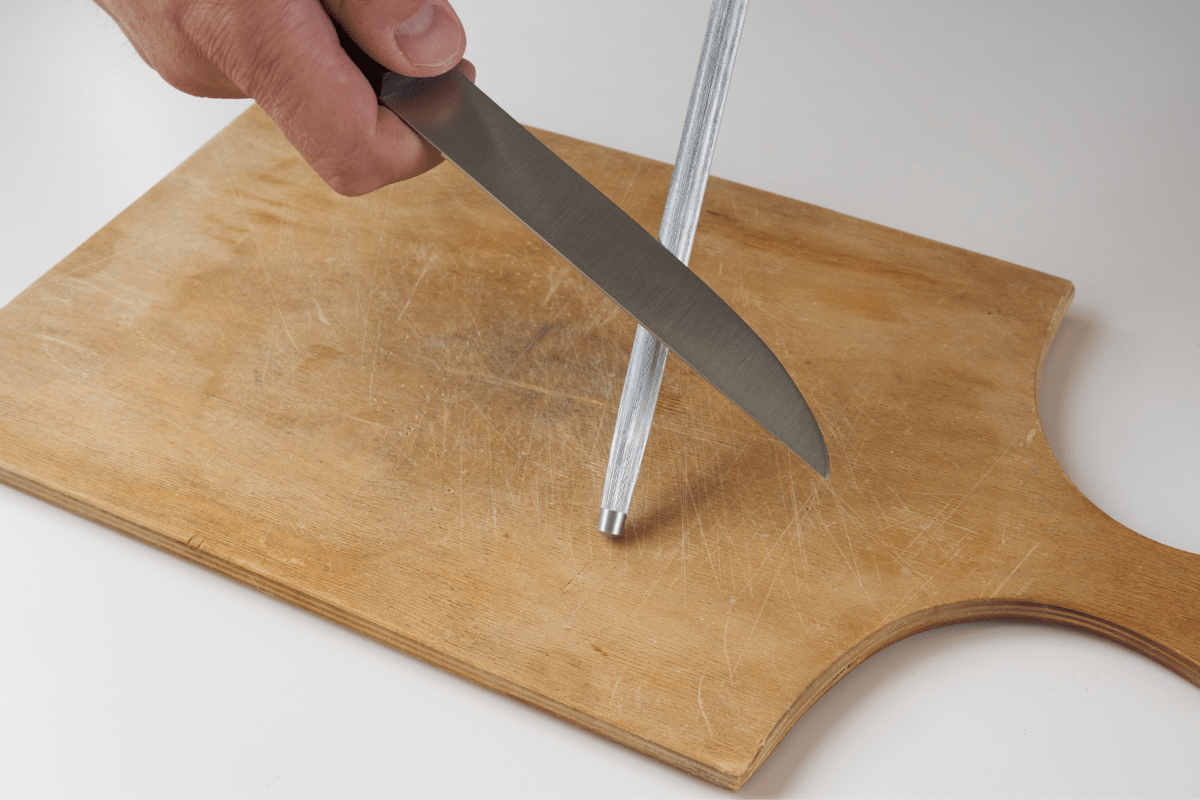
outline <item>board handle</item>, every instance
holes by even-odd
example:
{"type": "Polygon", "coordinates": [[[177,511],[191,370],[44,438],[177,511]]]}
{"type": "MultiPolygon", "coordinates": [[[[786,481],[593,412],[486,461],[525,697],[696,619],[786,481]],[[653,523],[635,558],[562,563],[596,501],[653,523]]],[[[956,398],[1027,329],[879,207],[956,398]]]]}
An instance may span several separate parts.
{"type": "Polygon", "coordinates": [[[1061,510],[1069,504],[1077,505],[1078,513],[1057,515],[1075,522],[1072,530],[1055,531],[1044,538],[1008,581],[1009,593],[998,593],[973,610],[973,617],[1036,621],[1093,633],[1130,648],[1166,666],[1200,688],[1200,555],[1165,545],[1129,529],[1104,513],[1074,487],[1059,467],[1058,471],[1065,486],[1049,506],[1061,510]],[[1020,573],[1025,568],[1037,577],[1025,584],[1020,573]]]}

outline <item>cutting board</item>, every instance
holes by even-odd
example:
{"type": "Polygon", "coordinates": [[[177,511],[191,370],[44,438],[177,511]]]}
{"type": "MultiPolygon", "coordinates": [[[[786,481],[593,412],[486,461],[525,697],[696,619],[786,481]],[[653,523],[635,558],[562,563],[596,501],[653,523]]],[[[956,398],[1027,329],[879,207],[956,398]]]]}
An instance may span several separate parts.
{"type": "MultiPolygon", "coordinates": [[[[612,542],[595,531],[599,495],[634,322],[452,165],[359,199],[339,198],[316,179],[261,111],[252,109],[0,312],[0,480],[731,789],[741,786],[802,714],[848,671],[885,646],[920,631],[969,620],[1030,620],[1081,629],[1125,644],[1200,685],[1200,557],[1157,544],[1111,521],[1072,486],[1047,448],[1035,405],[1040,365],[1073,292],[1067,281],[719,179],[711,179],[690,265],[764,337],[803,390],[829,442],[833,476],[826,482],[677,360],[669,364],[625,539],[612,542]]],[[[536,135],[651,231],[661,217],[671,166],[541,131],[536,135]]]]}

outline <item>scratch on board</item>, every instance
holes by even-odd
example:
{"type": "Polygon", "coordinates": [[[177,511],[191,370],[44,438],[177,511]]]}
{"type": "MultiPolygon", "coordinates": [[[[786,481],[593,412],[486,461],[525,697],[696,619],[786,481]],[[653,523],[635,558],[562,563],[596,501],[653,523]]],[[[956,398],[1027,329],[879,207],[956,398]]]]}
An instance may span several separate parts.
{"type": "Polygon", "coordinates": [[[51,342],[74,349],[78,351],[92,355],[100,355],[97,351],[74,342],[44,333],[34,333],[33,336],[43,340],[43,351],[49,356],[53,357],[45,342],[51,342]]]}
{"type": "Polygon", "coordinates": [[[989,597],[994,598],[1008,581],[1014,575],[1037,548],[1040,543],[1035,543],[1033,546],[1013,569],[1001,582],[989,597]]]}
{"type": "Polygon", "coordinates": [[[312,298],[312,302],[315,307],[318,319],[322,323],[326,325],[330,324],[319,302],[316,298],[312,298]]]}
{"type": "Polygon", "coordinates": [[[635,162],[629,179],[626,184],[617,203],[624,210],[626,202],[633,188],[635,183],[640,176],[643,166],[641,162],[635,162]]]}
{"type": "Polygon", "coordinates": [[[609,706],[612,707],[615,701],[615,697],[624,675],[628,670],[628,666],[622,670],[617,679],[610,694],[609,702],[609,706]]]}
{"type": "Polygon", "coordinates": [[[125,256],[135,251],[175,236],[174,234],[165,234],[160,236],[139,241],[131,246],[108,254],[102,257],[77,266],[71,270],[62,274],[63,278],[73,276],[80,272],[88,273],[96,271],[95,268],[99,265],[116,258],[125,256]]]}
{"type": "Polygon", "coordinates": [[[485,397],[485,400],[490,398],[498,387],[517,388],[535,392],[551,397],[563,398],[604,408],[606,404],[593,398],[557,390],[543,386],[517,380],[507,377],[507,372],[503,375],[498,376],[467,370],[462,370],[448,367],[444,370],[447,374],[470,379],[472,384],[486,384],[492,387],[485,397]]]}
{"type": "Polygon", "coordinates": [[[404,305],[395,318],[396,323],[401,322],[411,304],[413,297],[429,269],[429,257],[423,253],[422,258],[424,265],[420,273],[414,282],[404,305]]]}
{"type": "Polygon", "coordinates": [[[706,675],[702,675],[698,684],[697,691],[697,701],[700,714],[711,736],[713,733],[713,729],[710,723],[704,708],[702,693],[703,684],[706,677],[706,675]]]}
{"type": "Polygon", "coordinates": [[[992,471],[1008,454],[1012,449],[1014,445],[1010,444],[992,463],[970,489],[955,502],[953,497],[945,503],[928,523],[922,529],[897,555],[902,558],[916,542],[925,537],[930,531],[944,527],[947,521],[955,515],[958,510],[988,476],[992,471]],[[947,514],[946,509],[950,507],[953,502],[953,507],[947,514]]]}
{"type": "Polygon", "coordinates": [[[585,563],[585,567],[576,572],[570,580],[559,589],[560,594],[561,593],[565,592],[574,581],[583,574],[583,572],[587,565],[585,563]]]}
{"type": "MultiPolygon", "coordinates": [[[[687,540],[686,507],[683,496],[680,496],[680,565],[682,581],[682,605],[685,610],[687,606],[687,557],[686,544],[687,540]]],[[[683,475],[684,485],[688,487],[689,495],[691,483],[689,477],[686,455],[683,459],[683,475]]]]}
{"type": "Polygon", "coordinates": [[[675,557],[679,553],[682,541],[672,552],[665,565],[651,584],[641,602],[632,616],[637,617],[642,609],[653,593],[655,588],[662,577],[675,561],[675,557]]]}
{"type": "MultiPolygon", "coordinates": [[[[580,600],[575,607],[567,621],[564,627],[567,629],[571,629],[571,624],[578,611],[589,597],[586,595],[580,599],[580,600]]],[[[567,587],[563,587],[564,591],[567,587]]]]}
{"type": "MultiPolygon", "coordinates": [[[[803,524],[808,517],[807,511],[801,516],[795,490],[795,484],[791,459],[785,459],[787,474],[787,482],[790,494],[792,506],[792,518],[789,523],[794,529],[794,536],[797,548],[800,553],[800,562],[799,566],[803,574],[805,588],[806,592],[811,592],[808,557],[804,539],[803,524]]],[[[795,553],[793,552],[793,561],[795,564],[795,553]]],[[[784,534],[788,533],[785,528],[784,534]]],[[[812,494],[817,490],[813,489],[812,494]]]]}
{"type": "MultiPolygon", "coordinates": [[[[259,266],[266,280],[272,305],[279,318],[286,336],[294,349],[299,349],[278,300],[278,294],[266,259],[263,254],[261,246],[253,248],[259,266]]],[[[261,235],[247,213],[245,198],[235,182],[226,179],[244,223],[256,242],[261,242],[261,235]]]]}
{"type": "Polygon", "coordinates": [[[563,280],[562,272],[558,270],[553,270],[551,275],[547,276],[549,285],[546,293],[541,302],[542,307],[548,305],[550,301],[556,293],[563,280]]]}
{"type": "Polygon", "coordinates": [[[947,550],[947,555],[928,576],[921,574],[910,563],[909,567],[919,578],[923,578],[922,582],[909,592],[889,609],[886,616],[890,617],[901,607],[912,598],[923,592],[927,592],[932,599],[936,602],[938,598],[934,591],[927,589],[948,565],[955,563],[964,546],[964,543],[970,534],[969,531],[958,538],[947,550]]]}
{"type": "Polygon", "coordinates": [[[459,548],[461,552],[465,545],[465,502],[464,479],[465,470],[464,463],[464,450],[461,438],[456,436],[455,445],[458,454],[459,474],[458,492],[459,508],[459,548]]]}
{"type": "Polygon", "coordinates": [[[816,511],[819,527],[828,534],[828,540],[833,546],[849,571],[853,576],[865,595],[869,597],[870,593],[862,579],[861,572],[857,564],[857,555],[854,549],[851,528],[858,535],[862,530],[861,520],[855,520],[856,515],[831,487],[823,487],[828,491],[838,512],[837,521],[826,521],[820,510],[816,511]],[[849,555],[839,541],[833,530],[835,526],[839,526],[845,539],[849,555]]]}
{"type": "Polygon", "coordinates": [[[734,669],[733,664],[730,658],[728,647],[728,640],[729,624],[733,617],[734,607],[736,601],[736,597],[730,597],[730,603],[731,607],[726,613],[726,617],[723,635],[722,649],[725,660],[730,681],[732,681],[734,673],[734,669]]]}
{"type": "MultiPolygon", "coordinates": [[[[744,640],[743,641],[741,651],[737,660],[733,665],[730,673],[731,679],[739,667],[747,652],[749,643],[753,636],[764,612],[769,602],[779,571],[785,560],[780,559],[773,574],[767,592],[760,605],[758,613],[744,640]]],[[[779,537],[780,540],[785,537],[779,537]]]]}

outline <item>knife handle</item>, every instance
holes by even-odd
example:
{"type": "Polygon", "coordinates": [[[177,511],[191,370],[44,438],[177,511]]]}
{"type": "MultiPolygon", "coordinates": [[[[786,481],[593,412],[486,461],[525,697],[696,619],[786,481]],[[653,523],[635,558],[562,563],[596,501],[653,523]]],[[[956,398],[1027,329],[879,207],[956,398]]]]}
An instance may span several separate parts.
{"type": "Polygon", "coordinates": [[[383,103],[383,87],[386,79],[389,93],[404,89],[409,84],[414,84],[424,79],[401,75],[393,72],[377,62],[361,49],[335,18],[330,17],[338,36],[340,45],[370,83],[378,101],[383,103]]]}

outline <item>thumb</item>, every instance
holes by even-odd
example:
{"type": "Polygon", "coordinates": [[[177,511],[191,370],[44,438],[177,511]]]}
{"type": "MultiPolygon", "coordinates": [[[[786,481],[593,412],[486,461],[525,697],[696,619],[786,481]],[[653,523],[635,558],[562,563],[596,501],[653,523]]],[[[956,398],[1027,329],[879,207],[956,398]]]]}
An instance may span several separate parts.
{"type": "Polygon", "coordinates": [[[382,65],[395,72],[414,77],[431,77],[447,71],[462,59],[466,42],[465,32],[454,10],[446,0],[324,0],[327,10],[364,51],[382,65]]]}

